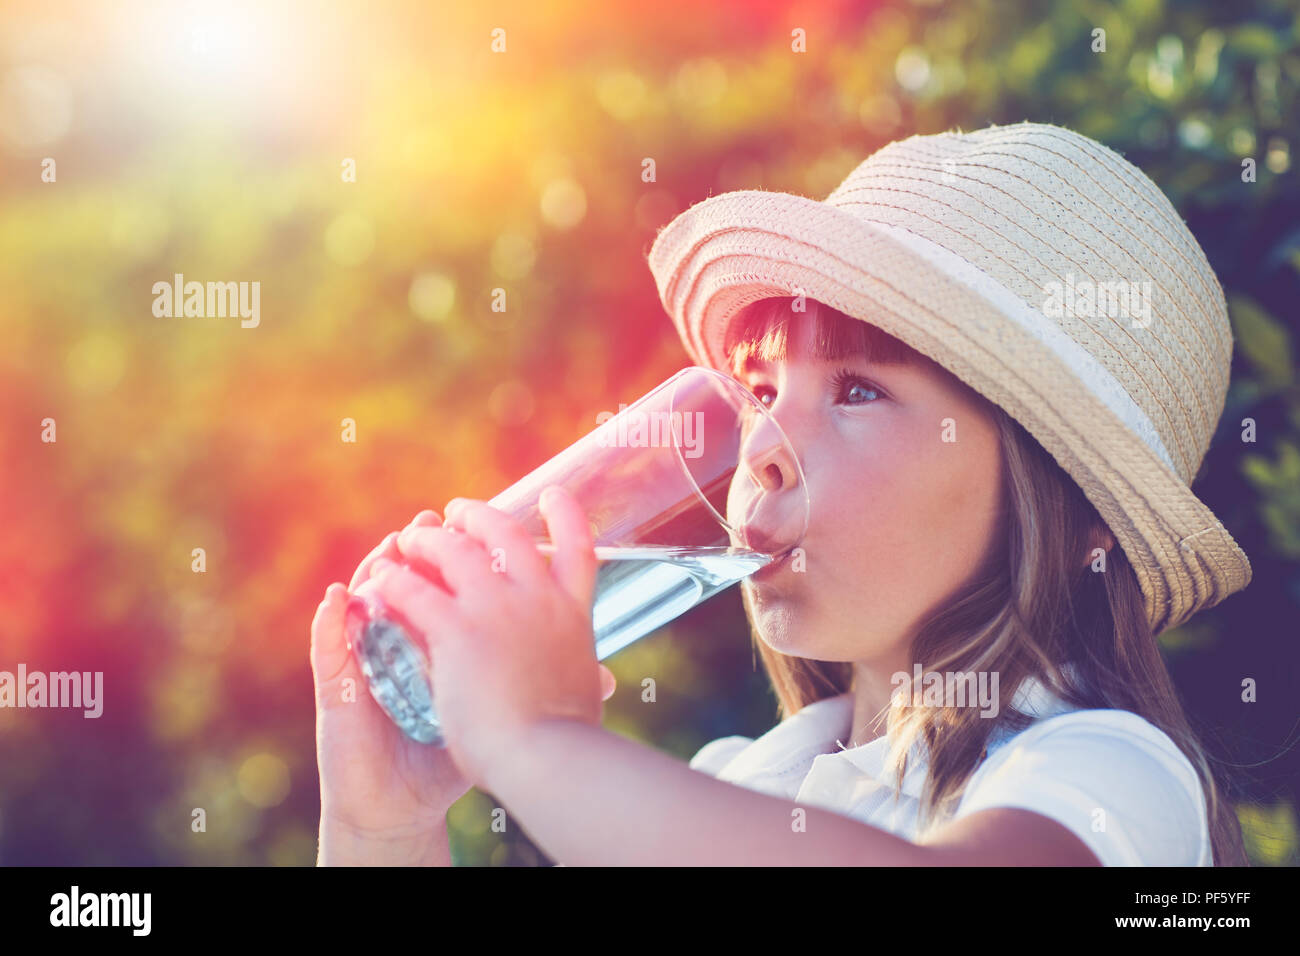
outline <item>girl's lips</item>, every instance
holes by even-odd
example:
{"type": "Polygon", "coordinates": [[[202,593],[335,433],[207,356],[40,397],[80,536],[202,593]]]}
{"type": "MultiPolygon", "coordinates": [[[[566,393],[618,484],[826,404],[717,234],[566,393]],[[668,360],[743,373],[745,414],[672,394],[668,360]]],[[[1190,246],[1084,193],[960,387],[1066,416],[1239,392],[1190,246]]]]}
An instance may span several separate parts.
{"type": "Polygon", "coordinates": [[[741,537],[747,547],[757,551],[768,553],[777,553],[782,541],[777,535],[762,529],[756,525],[749,525],[741,528],[741,537]]]}
{"type": "Polygon", "coordinates": [[[778,573],[787,566],[792,552],[785,552],[774,560],[765,565],[757,571],[750,575],[751,579],[757,581],[764,581],[778,573]]]}

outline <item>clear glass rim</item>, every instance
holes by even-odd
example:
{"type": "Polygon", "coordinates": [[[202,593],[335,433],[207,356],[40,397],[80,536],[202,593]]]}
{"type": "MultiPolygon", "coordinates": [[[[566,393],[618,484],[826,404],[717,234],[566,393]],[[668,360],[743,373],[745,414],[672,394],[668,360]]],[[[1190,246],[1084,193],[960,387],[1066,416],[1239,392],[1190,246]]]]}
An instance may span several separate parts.
{"type": "MultiPolygon", "coordinates": [[[[738,394],[742,400],[758,411],[775,429],[781,441],[786,447],[797,474],[802,493],[803,507],[803,524],[795,544],[785,549],[785,554],[801,544],[808,529],[811,508],[810,495],[802,464],[790,439],[768,408],[758,401],[752,392],[733,376],[707,366],[691,365],[677,371],[665,384],[673,385],[669,397],[669,420],[674,430],[674,449],[677,460],[696,496],[701,500],[721,526],[733,537],[743,540],[741,533],[728,522],[709,501],[690,472],[682,454],[680,437],[676,432],[676,424],[672,416],[679,379],[696,372],[703,372],[722,382],[734,394],[738,394]]],[[[741,465],[738,459],[737,468],[741,465]]]]}

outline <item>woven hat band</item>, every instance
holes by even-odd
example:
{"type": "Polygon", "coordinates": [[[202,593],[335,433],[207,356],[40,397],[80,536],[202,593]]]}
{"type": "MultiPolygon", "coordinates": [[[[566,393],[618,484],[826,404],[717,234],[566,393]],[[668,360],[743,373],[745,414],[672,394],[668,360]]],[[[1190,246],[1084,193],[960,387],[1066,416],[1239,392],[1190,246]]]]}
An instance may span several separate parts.
{"type": "Polygon", "coordinates": [[[910,231],[882,223],[870,223],[868,227],[880,230],[949,274],[996,307],[1050,349],[1084,384],[1098,398],[1172,470],[1177,470],[1167,449],[1151,420],[1119,382],[1096,358],[1062,331],[1058,325],[986,273],[944,247],[910,231]]]}

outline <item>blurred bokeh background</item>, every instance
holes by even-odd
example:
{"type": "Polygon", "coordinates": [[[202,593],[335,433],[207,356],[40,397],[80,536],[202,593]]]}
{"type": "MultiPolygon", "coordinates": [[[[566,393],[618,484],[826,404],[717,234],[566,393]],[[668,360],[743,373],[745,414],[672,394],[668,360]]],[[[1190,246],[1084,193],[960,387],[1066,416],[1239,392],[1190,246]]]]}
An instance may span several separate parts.
{"type": "MultiPolygon", "coordinates": [[[[1269,866],[1297,863],[1300,556],[1300,401],[1293,356],[1300,288],[1300,17],[1294,2],[847,2],[575,3],[63,2],[8,0],[0,27],[0,669],[104,671],[105,712],[0,710],[0,864],[312,864],[319,812],[307,633],[317,601],[388,532],[454,496],[488,498],[688,362],[659,303],[644,257],[657,229],[688,205],[724,190],[763,187],[823,198],[862,158],[897,137],[1030,119],[1072,127],[1121,152],[1163,187],[1205,248],[1228,296],[1237,344],[1228,406],[1196,488],[1253,560],[1251,588],[1161,639],[1195,725],[1230,778],[1252,861],[1269,866]],[[152,285],[178,272],[189,280],[260,281],[260,325],[243,329],[238,318],[155,318],[152,285]],[[1259,702],[1241,703],[1241,678],[1258,680],[1259,702]],[[207,832],[191,832],[192,808],[207,809],[207,832]],[[507,290],[507,312],[492,311],[492,289],[507,290]],[[57,442],[41,441],[45,418],[56,420],[57,442]],[[356,443],[340,440],[345,418],[356,421],[356,443]],[[1244,418],[1256,421],[1256,442],[1241,441],[1244,418]],[[506,51],[492,52],[492,30],[505,29],[506,51]],[[206,549],[206,572],[190,570],[197,547],[206,549]]],[[[753,656],[736,588],[610,659],[622,688],[607,705],[607,726],[685,759],[718,735],[762,733],[777,707],[753,656]],[[657,678],[658,701],[640,702],[641,677],[657,678]]],[[[533,866],[551,862],[519,832],[491,833],[489,797],[471,790],[449,820],[456,863],[533,866]]]]}

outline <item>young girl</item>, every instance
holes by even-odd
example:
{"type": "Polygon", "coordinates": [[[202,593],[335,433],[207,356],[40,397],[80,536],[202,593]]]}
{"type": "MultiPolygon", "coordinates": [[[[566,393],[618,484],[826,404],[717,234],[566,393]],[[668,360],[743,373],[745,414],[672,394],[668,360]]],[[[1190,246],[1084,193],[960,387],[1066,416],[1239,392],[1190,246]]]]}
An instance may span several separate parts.
{"type": "MultiPolygon", "coordinates": [[[[1249,582],[1246,558],[1188,489],[1222,407],[1231,347],[1221,297],[1200,251],[1149,180],[1098,144],[1059,128],[1025,124],[893,143],[864,162],[825,203],[760,191],[714,196],[663,229],[650,256],[663,300],[693,358],[729,370],[774,412],[798,453],[814,509],[800,554],[741,582],[745,610],[785,719],[756,740],[728,736],[705,745],[688,765],[599,728],[613,676],[594,660],[590,614],[596,564],[585,516],[561,488],[542,502],[556,554],[548,565],[519,524],[480,501],[452,500],[442,520],[427,511],[364,560],[348,589],[331,584],[312,624],[322,790],[320,863],[449,863],[444,814],[472,784],[491,792],[548,855],[571,864],[1024,865],[1242,865],[1240,826],[1186,719],[1159,652],[1156,635],[1249,582]],[[370,589],[428,635],[446,751],[408,742],[365,693],[344,695],[344,681],[365,687],[341,637],[347,590],[370,589]],[[1112,275],[1137,285],[1126,313],[1097,308],[1095,294],[1112,275]],[[510,574],[490,571],[496,547],[505,548],[510,574]],[[440,583],[405,565],[424,562],[440,571],[440,583]],[[1147,222],[1142,238],[1129,240],[1131,216],[1147,222]],[[1089,282],[1092,306],[1074,297],[1089,282]]],[[[799,469],[778,460],[763,475],[772,494],[795,490],[799,469]]]]}

